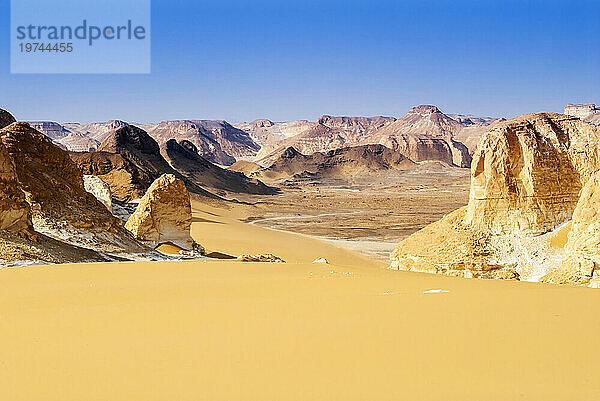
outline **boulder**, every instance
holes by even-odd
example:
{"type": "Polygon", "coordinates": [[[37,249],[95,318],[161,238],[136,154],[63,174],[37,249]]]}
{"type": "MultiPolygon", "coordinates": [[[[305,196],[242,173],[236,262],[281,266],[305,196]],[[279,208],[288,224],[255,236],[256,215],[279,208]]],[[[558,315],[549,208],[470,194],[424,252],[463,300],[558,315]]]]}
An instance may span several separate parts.
{"type": "Polygon", "coordinates": [[[196,249],[202,251],[201,247],[195,243],[190,234],[190,230],[192,219],[190,197],[183,181],[170,174],[165,174],[154,181],[140,201],[136,210],[130,217],[125,226],[139,240],[155,248],[162,243],[170,242],[186,250],[192,250],[196,249]]]}

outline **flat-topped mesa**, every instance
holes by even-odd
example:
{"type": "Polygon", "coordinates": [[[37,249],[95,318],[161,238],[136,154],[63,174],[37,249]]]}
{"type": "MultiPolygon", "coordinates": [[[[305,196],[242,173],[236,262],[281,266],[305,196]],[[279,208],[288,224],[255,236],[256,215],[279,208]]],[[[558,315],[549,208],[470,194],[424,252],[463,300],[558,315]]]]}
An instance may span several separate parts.
{"type": "Polygon", "coordinates": [[[588,117],[597,112],[600,112],[600,109],[597,109],[595,104],[591,103],[587,103],[585,104],[567,104],[564,109],[564,114],[567,115],[577,117],[581,119],[584,119],[588,117]]]}
{"type": "Polygon", "coordinates": [[[583,184],[599,166],[598,144],[600,140],[600,129],[593,125],[585,123],[576,118],[552,113],[538,113],[525,115],[497,124],[482,137],[473,158],[470,196],[466,219],[466,224],[494,234],[516,232],[539,234],[550,231],[571,218],[583,184]]]}

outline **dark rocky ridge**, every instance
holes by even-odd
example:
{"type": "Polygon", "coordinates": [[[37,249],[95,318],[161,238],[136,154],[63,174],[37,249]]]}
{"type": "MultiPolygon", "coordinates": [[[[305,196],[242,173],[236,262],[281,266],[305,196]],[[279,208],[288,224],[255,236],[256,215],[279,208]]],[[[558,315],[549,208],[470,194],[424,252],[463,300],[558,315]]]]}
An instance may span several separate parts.
{"type": "Polygon", "coordinates": [[[174,139],[171,139],[162,146],[163,153],[173,168],[188,180],[209,188],[237,193],[261,194],[266,195],[278,193],[278,189],[270,187],[255,179],[250,179],[243,174],[238,172],[226,170],[211,163],[198,154],[198,150],[192,142],[185,140],[178,142],[174,139]]]}

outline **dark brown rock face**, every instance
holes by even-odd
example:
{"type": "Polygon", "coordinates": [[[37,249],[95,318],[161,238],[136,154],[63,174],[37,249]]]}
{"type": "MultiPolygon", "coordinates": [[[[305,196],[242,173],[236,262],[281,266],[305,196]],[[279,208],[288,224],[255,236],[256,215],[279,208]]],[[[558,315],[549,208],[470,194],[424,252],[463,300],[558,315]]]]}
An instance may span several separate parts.
{"type": "Polygon", "coordinates": [[[211,163],[198,154],[198,150],[192,142],[185,140],[178,143],[175,139],[168,140],[163,148],[163,153],[174,169],[184,177],[189,182],[193,182],[200,186],[237,193],[264,194],[274,194],[279,192],[276,188],[270,187],[255,179],[250,179],[241,173],[224,169],[211,163]]]}
{"type": "Polygon", "coordinates": [[[5,127],[15,122],[16,122],[16,120],[8,111],[1,109],[0,110],[0,129],[5,127]]]}
{"type": "Polygon", "coordinates": [[[30,205],[33,225],[35,230],[72,244],[81,245],[104,252],[139,252],[147,250],[134,240],[117,219],[92,195],[85,191],[81,172],[70,158],[67,152],[54,145],[48,137],[32,128],[26,123],[14,123],[0,131],[0,140],[14,162],[17,184],[24,194],[26,202],[30,205]]]}

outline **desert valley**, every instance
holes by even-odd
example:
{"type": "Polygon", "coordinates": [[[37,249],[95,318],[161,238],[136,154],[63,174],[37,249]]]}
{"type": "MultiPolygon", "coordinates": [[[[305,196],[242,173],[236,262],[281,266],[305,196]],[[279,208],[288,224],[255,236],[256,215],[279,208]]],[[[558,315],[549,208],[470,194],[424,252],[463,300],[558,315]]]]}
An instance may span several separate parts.
{"type": "Polygon", "coordinates": [[[275,122],[265,119],[241,123],[206,120],[86,123],[42,121],[19,122],[9,111],[0,110],[0,252],[2,292],[0,323],[6,342],[1,351],[0,399],[142,399],[220,400],[245,399],[431,399],[464,400],[464,382],[470,382],[471,399],[596,399],[600,389],[590,364],[600,358],[592,343],[600,326],[591,311],[600,294],[600,269],[600,111],[592,104],[566,105],[563,114],[544,112],[507,118],[446,114],[433,105],[416,106],[400,117],[339,117],[324,115],[316,121],[275,122]],[[471,352],[463,372],[455,367],[461,349],[471,352]],[[556,338],[567,339],[569,346],[556,351],[556,338]],[[316,355],[327,357],[332,365],[323,367],[316,355]]]}

